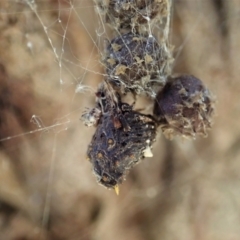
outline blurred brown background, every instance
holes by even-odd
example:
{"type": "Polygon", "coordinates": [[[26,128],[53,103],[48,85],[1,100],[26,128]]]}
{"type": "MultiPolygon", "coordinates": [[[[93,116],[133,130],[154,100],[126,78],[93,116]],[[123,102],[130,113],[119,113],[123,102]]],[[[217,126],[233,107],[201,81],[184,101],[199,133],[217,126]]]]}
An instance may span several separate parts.
{"type": "Polygon", "coordinates": [[[240,234],[240,105],[239,101],[240,83],[240,0],[175,0],[172,19],[171,40],[175,47],[174,54],[176,58],[174,72],[183,73],[190,73],[202,79],[217,97],[217,113],[214,126],[207,139],[191,141],[179,139],[168,141],[160,133],[154,149],[154,157],[145,160],[134,168],[120,189],[120,196],[105,189],[97,184],[85,156],[94,128],[86,128],[78,119],[86,107],[92,107],[94,103],[94,91],[104,72],[99,61],[103,52],[102,41],[106,35],[106,31],[94,9],[92,1],[88,0],[67,1],[61,0],[33,1],[1,0],[0,6],[0,240],[58,240],[62,239],[105,240],[146,240],[240,240],[240,234]]]}

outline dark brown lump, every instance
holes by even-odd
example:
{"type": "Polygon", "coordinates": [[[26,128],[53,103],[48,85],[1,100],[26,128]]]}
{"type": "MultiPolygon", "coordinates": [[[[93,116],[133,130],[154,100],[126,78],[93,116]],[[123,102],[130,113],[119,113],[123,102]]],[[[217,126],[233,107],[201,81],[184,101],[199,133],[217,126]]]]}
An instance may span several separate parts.
{"type": "Polygon", "coordinates": [[[103,63],[106,65],[106,71],[108,76],[108,81],[112,84],[114,88],[119,88],[122,92],[131,91],[137,94],[143,93],[147,93],[147,95],[154,96],[154,92],[153,88],[157,86],[163,86],[165,83],[165,79],[168,72],[168,67],[169,55],[166,51],[156,40],[153,36],[145,36],[137,34],[129,33],[114,38],[109,44],[106,50],[106,56],[103,63]]]}
{"type": "MultiPolygon", "coordinates": [[[[88,148],[87,155],[93,167],[93,171],[96,176],[98,182],[102,185],[108,188],[113,188],[122,183],[130,169],[142,159],[145,157],[150,157],[152,145],[155,139],[157,126],[156,121],[150,116],[134,111],[130,105],[126,103],[122,103],[118,97],[116,103],[108,103],[108,101],[113,101],[113,98],[107,98],[107,102],[101,102],[108,105],[112,105],[116,104],[114,108],[110,109],[103,113],[98,123],[96,131],[88,148]]],[[[107,92],[104,96],[108,96],[107,92]]]]}
{"type": "Polygon", "coordinates": [[[193,137],[193,139],[196,135],[200,135],[207,136],[207,130],[211,128],[212,122],[212,118],[214,114],[214,101],[212,96],[208,89],[204,85],[202,81],[193,76],[189,75],[183,75],[175,78],[169,78],[166,84],[162,90],[158,94],[155,101],[154,110],[154,115],[159,122],[162,130],[165,135],[169,138],[173,137],[175,135],[181,135],[187,137],[193,137]]]}

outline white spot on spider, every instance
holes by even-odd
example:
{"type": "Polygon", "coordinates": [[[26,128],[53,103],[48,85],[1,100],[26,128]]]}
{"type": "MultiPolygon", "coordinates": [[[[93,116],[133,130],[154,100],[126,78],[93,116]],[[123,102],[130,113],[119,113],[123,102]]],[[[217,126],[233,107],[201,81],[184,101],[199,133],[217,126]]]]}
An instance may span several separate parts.
{"type": "Polygon", "coordinates": [[[144,157],[153,157],[153,154],[150,147],[148,145],[144,151],[143,150],[144,157]]]}
{"type": "Polygon", "coordinates": [[[146,140],[147,146],[143,151],[144,157],[153,157],[153,154],[151,149],[149,145],[150,144],[150,140],[148,140],[150,139],[146,140]]]}

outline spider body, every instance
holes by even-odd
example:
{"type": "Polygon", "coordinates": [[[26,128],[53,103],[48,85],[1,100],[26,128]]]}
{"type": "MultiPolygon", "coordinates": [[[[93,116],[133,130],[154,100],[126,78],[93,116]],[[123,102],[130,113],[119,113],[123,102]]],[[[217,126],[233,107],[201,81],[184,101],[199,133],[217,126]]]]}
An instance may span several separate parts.
{"type": "Polygon", "coordinates": [[[157,125],[154,119],[150,116],[134,111],[130,105],[126,103],[122,103],[120,98],[115,98],[116,102],[112,102],[113,98],[109,96],[108,92],[104,92],[104,99],[106,101],[99,100],[104,110],[104,112],[99,120],[96,131],[88,148],[87,156],[92,164],[94,174],[95,174],[98,182],[102,185],[108,188],[113,188],[122,182],[125,178],[129,170],[143,158],[151,156],[151,148],[156,136],[156,131],[157,125]],[[107,106],[116,106],[111,109],[107,106]]]}

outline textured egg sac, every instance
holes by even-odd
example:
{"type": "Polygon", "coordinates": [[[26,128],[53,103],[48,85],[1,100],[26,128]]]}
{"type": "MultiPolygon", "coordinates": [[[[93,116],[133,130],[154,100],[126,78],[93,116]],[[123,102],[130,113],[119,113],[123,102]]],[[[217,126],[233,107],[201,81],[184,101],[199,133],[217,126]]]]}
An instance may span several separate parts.
{"type": "Polygon", "coordinates": [[[166,16],[166,1],[152,0],[110,0],[108,5],[105,3],[105,11],[107,12],[106,17],[106,22],[110,24],[115,29],[120,32],[128,30],[129,31],[138,32],[149,31],[149,26],[164,16],[166,16]]]}
{"type": "Polygon", "coordinates": [[[193,76],[189,75],[183,75],[175,78],[169,78],[166,84],[162,90],[158,93],[155,101],[154,110],[154,115],[158,120],[160,124],[162,130],[165,135],[169,138],[175,135],[181,135],[187,137],[193,137],[193,139],[196,135],[200,135],[207,136],[207,130],[211,128],[212,123],[212,119],[214,111],[214,101],[212,96],[208,89],[204,85],[202,81],[193,76]]]}
{"type": "Polygon", "coordinates": [[[101,118],[98,124],[96,131],[88,148],[87,155],[93,167],[93,171],[96,176],[99,183],[108,188],[112,188],[123,181],[129,170],[142,159],[146,156],[146,152],[150,151],[152,144],[155,140],[156,134],[156,123],[151,116],[145,115],[132,110],[132,108],[127,104],[123,104],[118,102],[119,109],[115,112],[106,112],[101,118]]]}
{"type": "Polygon", "coordinates": [[[137,94],[146,93],[151,96],[154,95],[153,86],[163,86],[165,83],[165,76],[168,70],[167,65],[168,53],[158,43],[154,37],[151,37],[137,34],[129,33],[116,37],[111,41],[106,50],[106,56],[104,62],[107,74],[109,76],[107,80],[112,84],[114,88],[118,88],[121,92],[132,91],[137,94]]]}

